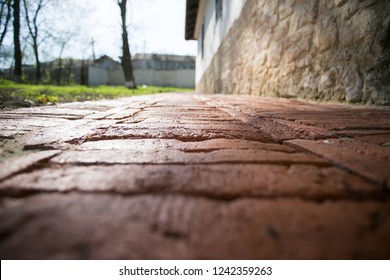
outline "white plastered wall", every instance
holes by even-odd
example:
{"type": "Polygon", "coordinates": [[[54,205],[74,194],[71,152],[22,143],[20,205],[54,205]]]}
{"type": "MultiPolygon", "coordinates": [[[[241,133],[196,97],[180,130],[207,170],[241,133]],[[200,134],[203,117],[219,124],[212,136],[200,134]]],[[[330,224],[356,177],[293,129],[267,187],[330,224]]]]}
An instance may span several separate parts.
{"type": "Polygon", "coordinates": [[[243,8],[247,0],[223,0],[222,17],[216,20],[216,14],[215,0],[201,0],[200,2],[195,32],[195,38],[198,39],[198,52],[196,60],[196,83],[200,80],[204,72],[211,62],[214,55],[217,51],[222,41],[235,21],[240,15],[243,8]],[[204,38],[204,52],[202,57],[201,48],[201,42],[202,34],[201,36],[202,24],[204,24],[205,35],[204,38]]]}

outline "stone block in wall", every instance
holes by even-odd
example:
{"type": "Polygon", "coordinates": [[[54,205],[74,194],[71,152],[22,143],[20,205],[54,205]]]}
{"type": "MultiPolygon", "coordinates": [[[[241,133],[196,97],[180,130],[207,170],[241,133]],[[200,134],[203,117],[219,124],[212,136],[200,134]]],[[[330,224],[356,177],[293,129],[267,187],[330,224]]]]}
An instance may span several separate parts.
{"type": "MultiPolygon", "coordinates": [[[[279,5],[278,6],[278,1],[270,0],[262,0],[263,1],[263,5],[260,7],[262,11],[266,14],[277,14],[277,12],[279,5]]],[[[261,2],[261,0],[259,1],[261,2]]]]}
{"type": "Polygon", "coordinates": [[[377,0],[360,0],[361,9],[362,8],[367,8],[377,3],[379,1],[377,0]]]}
{"type": "Polygon", "coordinates": [[[336,48],[337,47],[338,37],[337,38],[338,33],[338,29],[336,20],[333,15],[327,15],[321,18],[320,18],[315,28],[314,44],[317,50],[321,52],[326,51],[332,48],[336,48]]]}
{"type": "Polygon", "coordinates": [[[260,95],[264,95],[263,89],[265,82],[263,81],[267,80],[268,76],[268,71],[263,69],[262,71],[256,71],[253,76],[252,83],[251,91],[253,94],[260,95]]]}
{"type": "Polygon", "coordinates": [[[390,105],[390,54],[385,57],[368,71],[364,77],[363,100],[366,103],[372,103],[380,105],[390,105]]]}
{"type": "Polygon", "coordinates": [[[346,101],[355,103],[357,102],[361,102],[363,97],[363,83],[358,65],[354,64],[350,67],[345,70],[343,78],[344,78],[345,91],[346,101]]]}
{"type": "Polygon", "coordinates": [[[314,0],[306,1],[300,0],[295,2],[295,4],[293,13],[290,18],[291,30],[297,30],[309,24],[314,24],[316,21],[318,14],[318,4],[319,4],[318,0],[314,0]]]}
{"type": "Polygon", "coordinates": [[[356,1],[351,1],[349,2],[341,8],[341,15],[343,20],[348,20],[352,18],[352,16],[353,16],[358,12],[359,8],[359,3],[356,1]]]}
{"type": "Polygon", "coordinates": [[[276,27],[273,32],[273,40],[277,40],[278,41],[282,39],[288,34],[289,30],[289,21],[287,20],[288,21],[283,21],[279,23],[276,27]]]}
{"type": "Polygon", "coordinates": [[[283,43],[273,43],[270,47],[268,51],[267,58],[268,56],[267,62],[266,62],[268,67],[275,67],[279,66],[282,59],[284,48],[283,43]]]}
{"type": "Polygon", "coordinates": [[[257,40],[258,44],[258,49],[263,50],[268,49],[272,40],[272,34],[269,30],[269,32],[263,33],[263,35],[258,37],[260,38],[257,40]]]}
{"type": "Polygon", "coordinates": [[[263,1],[258,1],[257,5],[251,5],[250,9],[251,13],[255,13],[255,16],[252,16],[252,17],[248,15],[248,20],[246,21],[247,23],[252,22],[252,26],[257,26],[254,28],[258,27],[265,26],[269,27],[267,29],[261,28],[265,30],[275,27],[279,23],[277,11],[278,5],[277,1],[267,0],[261,0],[263,1]]]}
{"type": "Polygon", "coordinates": [[[312,65],[313,58],[312,54],[308,54],[302,57],[298,60],[296,61],[296,65],[297,69],[299,69],[309,67],[312,65]]]}
{"type": "Polygon", "coordinates": [[[318,91],[319,77],[316,73],[312,72],[309,72],[304,75],[300,82],[300,88],[301,96],[302,96],[306,95],[304,94],[305,92],[310,93],[314,93],[318,91]]]}
{"type": "Polygon", "coordinates": [[[378,20],[376,10],[364,9],[363,10],[359,10],[357,14],[349,20],[340,20],[339,34],[340,42],[340,47],[348,47],[357,44],[365,40],[366,44],[371,44],[374,36],[378,29],[378,20]]]}
{"type": "Polygon", "coordinates": [[[295,0],[279,0],[278,6],[278,10],[277,12],[279,16],[279,20],[283,20],[291,16],[294,11],[293,7],[295,4],[295,0]]]}
{"type": "Polygon", "coordinates": [[[286,49],[290,48],[291,45],[297,44],[297,45],[301,43],[303,41],[308,39],[306,38],[313,38],[314,32],[314,25],[308,25],[302,28],[297,31],[290,31],[288,35],[282,40],[284,44],[286,49]]]}
{"type": "Polygon", "coordinates": [[[289,63],[295,61],[301,56],[306,54],[307,55],[311,47],[312,42],[312,38],[310,37],[308,37],[303,40],[300,41],[299,44],[294,44],[290,46],[288,50],[286,50],[286,55],[285,53],[286,61],[289,63]]]}
{"type": "Polygon", "coordinates": [[[282,77],[287,77],[293,73],[296,69],[297,68],[296,64],[292,63],[291,64],[287,64],[286,66],[281,69],[280,73],[282,77]]]}
{"type": "Polygon", "coordinates": [[[334,2],[337,7],[341,7],[342,6],[348,2],[348,0],[334,0],[334,2]]]}
{"type": "Polygon", "coordinates": [[[320,0],[319,4],[319,8],[318,11],[319,15],[324,14],[326,14],[330,12],[335,6],[334,2],[330,0],[320,0]]]}
{"type": "Polygon", "coordinates": [[[263,68],[263,65],[266,63],[267,59],[267,55],[265,51],[261,51],[257,53],[254,60],[254,64],[255,66],[263,68]]]}
{"type": "Polygon", "coordinates": [[[337,72],[339,72],[337,68],[333,68],[333,69],[327,71],[323,73],[320,77],[318,88],[319,91],[324,91],[328,89],[333,88],[336,84],[336,80],[339,73],[337,72]]]}

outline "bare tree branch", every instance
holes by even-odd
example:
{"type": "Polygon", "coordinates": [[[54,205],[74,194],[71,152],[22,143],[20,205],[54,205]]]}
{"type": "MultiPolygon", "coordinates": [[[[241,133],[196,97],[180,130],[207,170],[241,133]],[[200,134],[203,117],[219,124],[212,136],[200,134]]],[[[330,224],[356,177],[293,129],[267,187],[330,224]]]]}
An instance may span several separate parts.
{"type": "Polygon", "coordinates": [[[38,41],[39,39],[40,23],[38,22],[38,18],[41,11],[48,3],[48,1],[40,0],[36,0],[37,5],[35,9],[34,11],[33,9],[33,16],[31,20],[30,18],[30,14],[32,7],[28,5],[27,0],[23,0],[26,21],[30,36],[32,40],[32,45],[34,53],[36,64],[36,82],[40,84],[41,76],[41,64],[39,56],[39,48],[40,42],[38,41]]]}
{"type": "Polygon", "coordinates": [[[2,45],[8,29],[8,25],[11,17],[11,0],[2,0],[0,6],[1,4],[0,17],[0,25],[1,29],[0,40],[0,51],[2,45]],[[5,16],[5,18],[3,21],[3,17],[5,16]]]}

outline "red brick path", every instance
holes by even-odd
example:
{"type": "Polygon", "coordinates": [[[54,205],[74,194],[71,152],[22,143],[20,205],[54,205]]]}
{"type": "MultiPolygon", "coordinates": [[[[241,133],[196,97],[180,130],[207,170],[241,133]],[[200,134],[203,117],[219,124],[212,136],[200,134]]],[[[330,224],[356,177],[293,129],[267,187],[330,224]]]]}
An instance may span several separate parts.
{"type": "Polygon", "coordinates": [[[226,259],[328,259],[362,259],[390,258],[390,110],[383,108],[311,103],[284,99],[266,99],[244,96],[166,94],[116,100],[66,104],[54,107],[31,108],[0,112],[0,137],[24,146],[21,156],[7,158],[0,163],[0,258],[57,259],[226,259]]]}

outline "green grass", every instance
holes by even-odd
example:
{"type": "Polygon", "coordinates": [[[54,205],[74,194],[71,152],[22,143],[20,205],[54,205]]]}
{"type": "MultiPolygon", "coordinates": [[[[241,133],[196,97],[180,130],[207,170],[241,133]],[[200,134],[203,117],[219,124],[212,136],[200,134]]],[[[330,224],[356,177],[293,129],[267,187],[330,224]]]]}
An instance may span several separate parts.
{"type": "Polygon", "coordinates": [[[42,105],[60,103],[82,101],[104,99],[109,99],[139,95],[169,92],[189,92],[195,89],[183,88],[161,87],[153,86],[139,87],[136,89],[129,89],[123,86],[98,86],[94,87],[74,85],[70,86],[39,85],[23,84],[17,84],[11,81],[0,79],[0,96],[1,94],[4,100],[5,95],[12,98],[26,100],[35,105],[42,105]]]}

